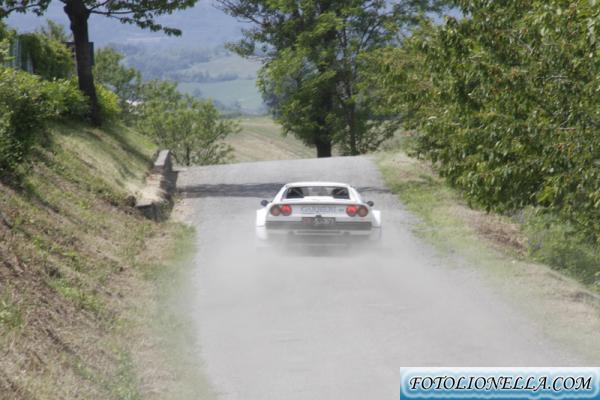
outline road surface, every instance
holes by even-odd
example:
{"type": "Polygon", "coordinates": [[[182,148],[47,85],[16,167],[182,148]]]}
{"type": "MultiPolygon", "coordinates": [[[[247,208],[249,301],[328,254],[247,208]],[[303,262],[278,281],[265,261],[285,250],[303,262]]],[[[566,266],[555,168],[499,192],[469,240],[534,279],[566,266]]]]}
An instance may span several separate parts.
{"type": "Polygon", "coordinates": [[[504,298],[473,266],[441,254],[410,231],[416,221],[385,187],[374,163],[366,157],[263,162],[192,168],[180,174],[178,186],[186,199],[178,206],[197,229],[198,251],[191,279],[195,294],[189,305],[196,323],[205,371],[220,399],[235,400],[397,399],[399,394],[399,367],[404,366],[558,366],[586,364],[593,362],[553,341],[513,303],[504,298]],[[384,224],[384,248],[370,251],[305,254],[301,253],[257,255],[254,248],[254,213],[262,199],[270,199],[284,182],[308,180],[343,181],[355,186],[382,211],[384,224]]]}

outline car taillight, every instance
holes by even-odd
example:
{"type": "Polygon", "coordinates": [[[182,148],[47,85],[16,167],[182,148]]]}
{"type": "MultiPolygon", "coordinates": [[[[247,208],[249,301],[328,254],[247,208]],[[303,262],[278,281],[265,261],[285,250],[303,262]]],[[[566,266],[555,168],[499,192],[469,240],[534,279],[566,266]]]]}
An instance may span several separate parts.
{"type": "Polygon", "coordinates": [[[369,212],[367,207],[363,206],[361,206],[358,208],[358,212],[357,212],[360,217],[365,217],[367,216],[369,212]]]}
{"type": "Polygon", "coordinates": [[[270,210],[271,215],[275,216],[279,216],[281,214],[281,210],[279,206],[277,205],[275,205],[271,207],[270,210]]]}
{"type": "Polygon", "coordinates": [[[283,205],[279,207],[281,208],[280,209],[281,213],[283,216],[287,216],[291,215],[292,211],[292,207],[289,205],[283,205]]]}
{"type": "Polygon", "coordinates": [[[281,215],[286,216],[287,216],[291,215],[292,211],[292,207],[289,205],[275,205],[270,208],[270,214],[276,217],[281,215]]]}
{"type": "Polygon", "coordinates": [[[361,206],[354,205],[351,205],[347,206],[346,211],[347,215],[351,217],[354,217],[358,215],[360,217],[365,217],[368,215],[369,211],[367,207],[361,205],[361,206]]]}
{"type": "Polygon", "coordinates": [[[351,206],[347,206],[346,211],[347,215],[351,217],[357,216],[356,215],[358,211],[358,207],[353,205],[349,205],[351,206]]]}

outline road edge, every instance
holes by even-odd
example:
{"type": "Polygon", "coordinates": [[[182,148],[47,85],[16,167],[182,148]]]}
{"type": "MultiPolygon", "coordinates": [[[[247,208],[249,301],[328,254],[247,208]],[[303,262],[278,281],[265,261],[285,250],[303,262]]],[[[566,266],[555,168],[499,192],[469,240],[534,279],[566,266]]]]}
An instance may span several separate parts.
{"type": "Polygon", "coordinates": [[[525,239],[522,233],[514,230],[507,218],[471,209],[457,192],[448,186],[433,170],[429,163],[409,157],[402,150],[380,152],[373,158],[381,173],[386,186],[419,221],[413,228],[413,232],[419,237],[433,245],[441,254],[464,260],[484,274],[513,306],[523,309],[526,313],[546,335],[576,351],[586,359],[597,362],[600,357],[600,349],[597,345],[600,339],[600,296],[572,278],[530,258],[518,242],[525,239]],[[501,240],[496,240],[474,228],[472,218],[487,219],[489,224],[497,224],[501,240]],[[517,234],[516,243],[503,241],[502,236],[511,233],[517,234]]]}

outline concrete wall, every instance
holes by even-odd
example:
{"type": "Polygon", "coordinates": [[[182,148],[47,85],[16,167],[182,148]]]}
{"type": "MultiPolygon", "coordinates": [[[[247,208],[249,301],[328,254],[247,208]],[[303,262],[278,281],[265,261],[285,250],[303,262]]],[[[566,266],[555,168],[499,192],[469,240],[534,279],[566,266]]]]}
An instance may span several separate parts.
{"type": "Polygon", "coordinates": [[[173,170],[172,154],[170,150],[160,150],[146,181],[146,187],[144,191],[136,201],[135,207],[145,216],[156,221],[160,221],[167,218],[172,208],[173,204],[172,196],[176,188],[177,172],[173,170]]]}

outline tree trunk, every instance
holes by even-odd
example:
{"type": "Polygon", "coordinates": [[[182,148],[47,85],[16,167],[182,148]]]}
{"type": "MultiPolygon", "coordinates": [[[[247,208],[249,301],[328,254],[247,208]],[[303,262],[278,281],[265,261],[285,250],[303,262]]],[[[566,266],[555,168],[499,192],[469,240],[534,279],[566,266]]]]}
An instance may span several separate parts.
{"type": "Polygon", "coordinates": [[[331,157],[332,155],[332,147],[331,140],[329,137],[323,138],[316,137],[314,142],[317,150],[317,157],[320,158],[327,157],[331,157]]]}
{"type": "Polygon", "coordinates": [[[78,80],[80,90],[88,97],[90,105],[90,119],[94,125],[101,125],[100,111],[92,71],[92,55],[90,51],[88,28],[88,21],[90,13],[82,0],[66,0],[64,10],[68,16],[70,21],[70,27],[74,38],[78,80]]]}
{"type": "Polygon", "coordinates": [[[185,165],[187,166],[191,166],[191,148],[190,146],[186,146],[185,151],[185,165]]]}
{"type": "MultiPolygon", "coordinates": [[[[334,128],[328,121],[328,117],[335,113],[336,86],[337,82],[335,78],[334,78],[320,84],[319,97],[317,109],[318,116],[316,120],[318,128],[314,137],[314,141],[317,151],[317,158],[332,157],[332,143],[334,128]]],[[[319,74],[324,74],[335,68],[336,60],[336,52],[331,49],[331,45],[335,47],[337,33],[335,28],[330,28],[323,36],[317,45],[319,50],[315,56],[319,74]],[[320,52],[324,49],[330,49],[327,55],[323,60],[320,52]]],[[[330,11],[333,6],[333,0],[320,0],[318,3],[320,7],[319,14],[321,15],[330,11]]]]}
{"type": "Polygon", "coordinates": [[[351,104],[349,112],[350,114],[348,120],[348,125],[350,140],[350,154],[353,156],[360,154],[358,147],[357,126],[356,128],[357,123],[356,118],[356,108],[355,104],[351,104]]]}

